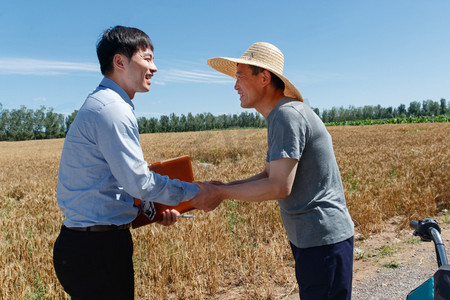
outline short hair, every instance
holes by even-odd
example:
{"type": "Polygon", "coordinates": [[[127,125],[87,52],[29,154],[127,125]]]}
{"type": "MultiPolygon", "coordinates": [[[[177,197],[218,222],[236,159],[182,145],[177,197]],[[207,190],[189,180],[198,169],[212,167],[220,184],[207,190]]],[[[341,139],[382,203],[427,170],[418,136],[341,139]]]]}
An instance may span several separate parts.
{"type": "MultiPolygon", "coordinates": [[[[276,89],[280,89],[284,91],[285,89],[285,85],[283,81],[277,76],[271,72],[269,70],[269,72],[271,75],[271,85],[276,89]]],[[[252,75],[257,75],[265,70],[264,68],[252,65],[249,65],[249,66],[252,71],[252,75]]]]}
{"type": "Polygon", "coordinates": [[[104,76],[110,74],[114,71],[113,60],[114,55],[119,54],[124,54],[129,60],[138,50],[144,50],[149,48],[153,51],[154,49],[152,41],[146,33],[136,28],[120,26],[115,26],[104,31],[96,46],[97,52],[97,56],[99,60],[101,72],[104,76]]]}

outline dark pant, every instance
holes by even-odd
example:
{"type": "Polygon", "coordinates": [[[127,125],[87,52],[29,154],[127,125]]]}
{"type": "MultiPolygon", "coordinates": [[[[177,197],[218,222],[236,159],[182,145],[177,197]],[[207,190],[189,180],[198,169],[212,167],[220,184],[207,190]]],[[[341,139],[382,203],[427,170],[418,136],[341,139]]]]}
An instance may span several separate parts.
{"type": "Polygon", "coordinates": [[[129,229],[99,232],[92,232],[73,231],[63,226],[54,246],[53,258],[55,271],[58,278],[65,291],[70,295],[73,300],[80,299],[134,299],[134,274],[132,258],[133,248],[132,238],[129,229]]]}
{"type": "Polygon", "coordinates": [[[316,247],[306,248],[298,248],[291,243],[291,247],[295,262],[295,268],[296,278],[299,285],[299,292],[301,300],[323,300],[327,299],[340,300],[351,300],[353,259],[353,236],[345,241],[334,244],[316,247]]]}

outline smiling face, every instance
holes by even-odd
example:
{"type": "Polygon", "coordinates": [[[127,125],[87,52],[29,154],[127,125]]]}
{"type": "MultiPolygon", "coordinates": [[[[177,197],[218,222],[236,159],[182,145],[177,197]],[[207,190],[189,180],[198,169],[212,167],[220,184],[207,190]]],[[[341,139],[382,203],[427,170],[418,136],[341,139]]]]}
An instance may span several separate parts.
{"type": "Polygon", "coordinates": [[[254,108],[257,102],[261,97],[262,90],[259,82],[260,73],[254,76],[251,69],[248,65],[244,64],[239,64],[237,67],[235,88],[240,96],[241,106],[243,108],[254,108]]]}
{"type": "Polygon", "coordinates": [[[144,50],[138,50],[131,58],[125,61],[125,66],[126,66],[123,79],[124,81],[124,86],[122,86],[132,100],[136,92],[146,92],[150,91],[151,79],[154,73],[157,72],[157,68],[154,62],[154,58],[152,50],[148,48],[144,50]]]}

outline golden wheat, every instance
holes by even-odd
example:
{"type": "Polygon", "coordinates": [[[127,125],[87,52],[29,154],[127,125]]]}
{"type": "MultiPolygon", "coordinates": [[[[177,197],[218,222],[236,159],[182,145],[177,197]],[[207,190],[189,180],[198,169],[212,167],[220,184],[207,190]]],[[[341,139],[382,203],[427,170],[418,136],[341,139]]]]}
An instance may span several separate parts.
{"type": "MultiPolygon", "coordinates": [[[[195,210],[196,219],[184,219],[169,227],[150,225],[132,231],[135,245],[134,258],[137,299],[274,299],[295,289],[296,285],[290,251],[281,223],[276,202],[249,204],[225,200],[216,210],[207,214],[195,210]]],[[[404,226],[411,220],[435,215],[438,211],[450,208],[450,162],[449,123],[427,124],[384,125],[360,127],[329,127],[345,190],[348,206],[358,232],[365,236],[383,230],[383,222],[393,216],[401,216],[404,226]]],[[[56,203],[56,180],[63,139],[52,140],[0,143],[0,276],[3,280],[0,289],[0,299],[65,299],[66,295],[57,281],[52,265],[52,248],[64,218],[56,203]]],[[[228,181],[248,177],[262,170],[266,152],[266,133],[264,129],[183,133],[147,134],[140,137],[146,160],[150,162],[185,155],[191,155],[196,180],[217,180],[228,181]]]]}

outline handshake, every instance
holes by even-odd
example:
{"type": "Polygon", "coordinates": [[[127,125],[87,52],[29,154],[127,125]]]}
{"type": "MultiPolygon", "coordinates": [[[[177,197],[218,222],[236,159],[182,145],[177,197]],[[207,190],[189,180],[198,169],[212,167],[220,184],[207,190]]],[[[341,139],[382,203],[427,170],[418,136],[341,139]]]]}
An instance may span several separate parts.
{"type": "Polygon", "coordinates": [[[204,210],[202,211],[208,212],[214,210],[223,200],[227,198],[225,191],[226,184],[219,181],[211,181],[209,182],[192,182],[200,187],[200,192],[192,199],[190,201],[193,206],[197,209],[204,210]]]}
{"type": "MultiPolygon", "coordinates": [[[[154,203],[154,212],[157,216],[149,215],[146,211],[152,212],[153,210],[144,208],[140,215],[133,222],[133,227],[136,228],[155,221],[164,225],[171,225],[175,223],[180,212],[187,211],[194,208],[208,212],[214,210],[224,199],[232,199],[247,202],[256,202],[286,198],[290,190],[287,186],[292,186],[293,178],[292,174],[295,174],[296,166],[294,171],[290,171],[292,168],[273,166],[275,176],[269,177],[268,166],[260,173],[249,178],[225,183],[218,181],[210,181],[204,182],[194,181],[189,155],[177,158],[168,160],[161,162],[152,163],[149,167],[151,170],[162,175],[167,175],[171,179],[179,179],[183,181],[190,182],[198,186],[200,190],[196,196],[188,201],[181,202],[177,207],[171,207],[157,203],[154,203]],[[280,175],[279,170],[289,170],[280,175]],[[286,180],[286,178],[291,178],[291,180],[286,180]]],[[[135,205],[139,207],[141,204],[139,199],[136,199],[135,205]]]]}
{"type": "Polygon", "coordinates": [[[189,201],[182,202],[176,206],[169,206],[162,204],[149,201],[142,201],[136,198],[135,205],[141,208],[141,212],[132,223],[133,228],[137,228],[155,222],[166,226],[174,224],[183,212],[196,208],[208,212],[213,210],[225,199],[233,199],[234,194],[230,193],[230,186],[240,182],[238,181],[223,183],[219,181],[200,182],[194,181],[191,163],[189,155],[179,157],[163,161],[158,161],[149,165],[149,169],[161,175],[166,175],[171,179],[179,179],[187,182],[191,182],[200,188],[199,193],[189,201]]]}
{"type": "Polygon", "coordinates": [[[162,225],[167,226],[175,224],[180,216],[180,212],[188,211],[194,208],[208,212],[214,210],[225,198],[224,188],[227,184],[217,181],[211,181],[209,182],[192,182],[200,187],[200,192],[193,198],[189,201],[183,202],[179,205],[175,207],[171,207],[159,204],[160,203],[146,202],[142,203],[143,212],[133,221],[133,229],[150,223],[154,221],[162,225]],[[150,208],[146,207],[150,205],[150,208]]]}

